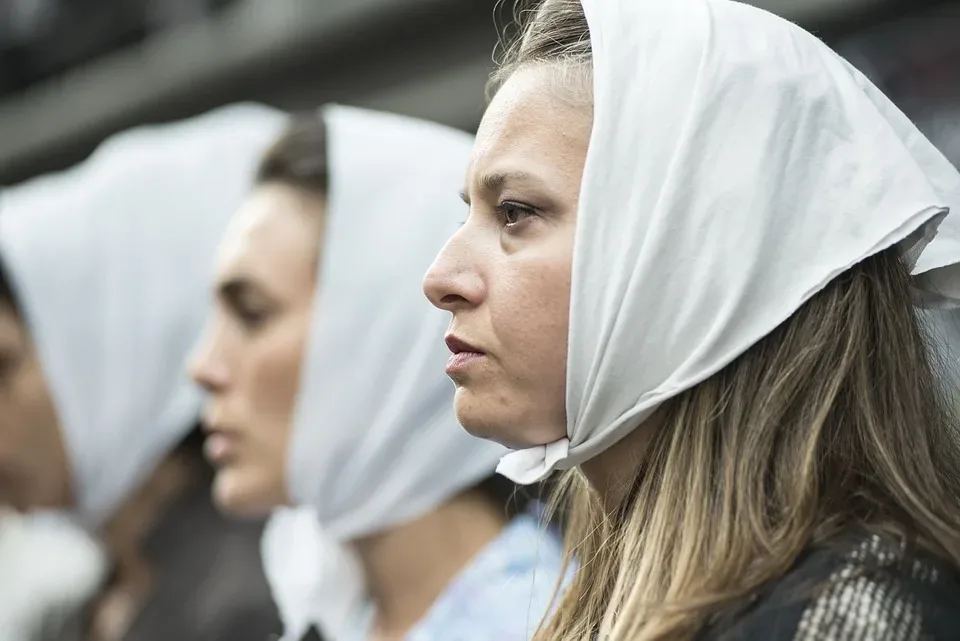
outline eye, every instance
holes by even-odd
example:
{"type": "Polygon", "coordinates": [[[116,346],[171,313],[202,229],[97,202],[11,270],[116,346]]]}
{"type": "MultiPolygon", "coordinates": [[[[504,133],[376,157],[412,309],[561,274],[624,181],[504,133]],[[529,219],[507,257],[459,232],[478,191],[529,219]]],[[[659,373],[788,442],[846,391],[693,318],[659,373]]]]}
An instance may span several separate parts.
{"type": "Polygon", "coordinates": [[[234,310],[237,317],[245,328],[252,331],[261,328],[269,318],[270,314],[269,311],[265,310],[244,307],[243,305],[238,305],[234,310]]]}
{"type": "Polygon", "coordinates": [[[526,220],[530,218],[538,215],[536,209],[525,204],[509,201],[505,201],[500,203],[496,209],[497,213],[506,228],[510,228],[514,227],[526,220]]]}
{"type": "Polygon", "coordinates": [[[259,329],[268,322],[276,308],[276,302],[258,287],[248,280],[243,278],[229,279],[217,288],[217,295],[228,317],[246,331],[254,331],[259,329]]]}
{"type": "Polygon", "coordinates": [[[260,329],[269,321],[272,312],[273,311],[264,305],[256,304],[246,300],[244,296],[228,297],[224,300],[227,313],[245,332],[253,332],[260,329]]]}

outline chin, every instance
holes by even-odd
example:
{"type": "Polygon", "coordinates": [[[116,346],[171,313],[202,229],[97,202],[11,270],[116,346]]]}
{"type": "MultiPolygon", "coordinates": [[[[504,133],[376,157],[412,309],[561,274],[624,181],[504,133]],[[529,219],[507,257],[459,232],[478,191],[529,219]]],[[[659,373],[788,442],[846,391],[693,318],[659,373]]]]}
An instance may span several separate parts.
{"type": "Polygon", "coordinates": [[[258,484],[243,470],[228,466],[218,471],[214,480],[212,490],[214,502],[220,510],[232,516],[255,519],[265,517],[272,511],[276,504],[265,496],[263,492],[258,491],[258,484]]]}
{"type": "Polygon", "coordinates": [[[474,437],[495,442],[513,450],[522,449],[539,444],[523,438],[530,435],[524,433],[524,421],[520,420],[520,413],[515,412],[520,403],[504,403],[501,399],[491,402],[463,387],[458,387],[455,399],[456,418],[465,431],[474,437]]]}

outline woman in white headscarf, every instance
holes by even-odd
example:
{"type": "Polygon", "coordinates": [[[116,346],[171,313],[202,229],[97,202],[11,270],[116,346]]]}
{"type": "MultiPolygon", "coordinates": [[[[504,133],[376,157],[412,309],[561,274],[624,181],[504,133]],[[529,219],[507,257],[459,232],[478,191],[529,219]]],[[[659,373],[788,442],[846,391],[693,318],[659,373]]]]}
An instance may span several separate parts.
{"type": "Polygon", "coordinates": [[[585,562],[537,638],[546,641],[689,639],[838,640],[953,639],[960,628],[960,487],[955,418],[939,380],[944,361],[938,317],[925,330],[914,304],[931,310],[956,308],[960,295],[960,175],[867,80],[810,34],[760,9],[728,0],[547,0],[530,13],[495,80],[497,91],[480,126],[466,186],[470,217],[444,248],[424,280],[425,293],[436,306],[451,312],[454,355],[447,369],[457,385],[456,412],[466,430],[514,448],[499,469],[522,484],[564,468],[572,500],[570,539],[585,562]]]}
{"type": "Polygon", "coordinates": [[[542,530],[537,515],[522,513],[510,519],[504,504],[510,492],[490,492],[501,446],[469,437],[458,428],[451,406],[453,387],[443,374],[445,317],[422,300],[421,275],[456,224],[462,207],[456,197],[473,141],[468,134],[404,117],[330,105],[294,125],[263,158],[255,186],[225,235],[218,257],[215,314],[193,364],[193,374],[212,394],[204,413],[208,455],[219,467],[214,490],[220,505],[233,513],[257,515],[281,504],[303,507],[277,514],[264,540],[264,558],[289,640],[297,639],[313,624],[329,641],[527,639],[541,618],[560,570],[561,548],[552,530],[542,530]]]}
{"type": "Polygon", "coordinates": [[[186,358],[207,317],[210,262],[229,219],[243,197],[260,155],[287,122],[284,114],[265,107],[246,105],[221,109],[184,122],[138,129],[112,137],[76,168],[5,190],[0,201],[0,256],[6,269],[0,293],[0,444],[0,495],[19,509],[60,508],[70,510],[85,527],[102,535],[114,563],[113,577],[93,606],[89,636],[96,639],[260,639],[278,627],[275,611],[241,633],[225,628],[252,611],[272,612],[268,589],[257,564],[258,528],[231,524],[217,515],[209,496],[209,480],[197,436],[189,437],[199,418],[202,393],[186,376],[186,358]]]}

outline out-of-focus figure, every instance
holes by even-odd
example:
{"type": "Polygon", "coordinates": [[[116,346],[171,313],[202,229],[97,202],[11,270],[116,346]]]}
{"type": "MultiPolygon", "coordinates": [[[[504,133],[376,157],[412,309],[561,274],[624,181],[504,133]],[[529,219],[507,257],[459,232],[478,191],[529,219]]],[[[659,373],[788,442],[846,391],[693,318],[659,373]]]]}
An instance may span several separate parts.
{"type": "Polygon", "coordinates": [[[279,627],[258,559],[260,523],[234,524],[217,513],[209,497],[211,471],[204,461],[196,432],[202,392],[185,377],[185,358],[201,331],[207,311],[208,268],[227,222],[244,196],[258,158],[286,121],[286,115],[262,106],[229,107],[180,123],[142,128],[110,138],[84,163],[62,174],[39,178],[0,193],[0,482],[0,500],[21,510],[69,509],[83,526],[103,538],[113,571],[77,626],[76,638],[99,641],[200,640],[261,640],[279,627]]]}
{"type": "Polygon", "coordinates": [[[443,370],[451,352],[443,343],[448,318],[425,303],[421,291],[422,275],[465,211],[458,195],[473,140],[467,134],[429,122],[341,106],[328,106],[292,126],[263,157],[252,191],[228,228],[216,261],[216,310],[193,362],[192,373],[212,394],[204,412],[208,454],[218,467],[214,494],[225,510],[253,516],[285,504],[301,506],[274,516],[264,541],[264,559],[285,623],[286,640],[295,641],[313,623],[328,641],[391,639],[462,641],[526,641],[540,620],[561,573],[561,544],[555,531],[543,528],[537,515],[506,508],[515,486],[493,473],[504,448],[463,433],[452,410],[453,387],[443,370]]]}

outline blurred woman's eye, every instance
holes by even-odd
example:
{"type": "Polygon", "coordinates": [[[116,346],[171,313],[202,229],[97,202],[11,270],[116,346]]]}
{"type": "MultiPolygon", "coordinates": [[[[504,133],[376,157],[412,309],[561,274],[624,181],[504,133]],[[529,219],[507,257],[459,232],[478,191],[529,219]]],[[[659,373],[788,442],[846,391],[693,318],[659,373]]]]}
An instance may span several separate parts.
{"type": "Polygon", "coordinates": [[[218,287],[218,297],[224,307],[225,312],[246,331],[254,331],[260,328],[269,321],[275,307],[273,300],[262,292],[259,288],[246,279],[240,278],[229,280],[218,287]]]}
{"type": "Polygon", "coordinates": [[[245,328],[252,331],[261,328],[269,318],[270,314],[269,310],[262,309],[250,306],[239,304],[234,309],[236,317],[245,328]]]}
{"type": "Polygon", "coordinates": [[[538,215],[537,210],[533,207],[516,202],[508,201],[504,201],[497,206],[496,211],[499,218],[504,227],[508,228],[512,228],[516,227],[525,221],[533,217],[538,215]]]}

